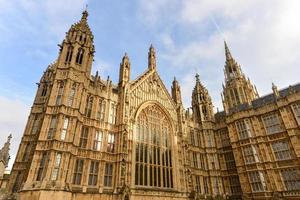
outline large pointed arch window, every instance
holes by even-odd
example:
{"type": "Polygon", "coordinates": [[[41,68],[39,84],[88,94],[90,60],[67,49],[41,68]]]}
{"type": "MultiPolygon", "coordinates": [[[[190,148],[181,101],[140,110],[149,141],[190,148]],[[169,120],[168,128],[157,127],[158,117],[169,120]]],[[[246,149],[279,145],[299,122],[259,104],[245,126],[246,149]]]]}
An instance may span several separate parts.
{"type": "Polygon", "coordinates": [[[137,119],[135,138],[136,142],[135,149],[135,185],[140,186],[148,187],[169,188],[173,188],[173,174],[172,165],[171,140],[171,126],[169,121],[167,117],[158,106],[154,105],[146,108],[140,113],[137,119]]]}

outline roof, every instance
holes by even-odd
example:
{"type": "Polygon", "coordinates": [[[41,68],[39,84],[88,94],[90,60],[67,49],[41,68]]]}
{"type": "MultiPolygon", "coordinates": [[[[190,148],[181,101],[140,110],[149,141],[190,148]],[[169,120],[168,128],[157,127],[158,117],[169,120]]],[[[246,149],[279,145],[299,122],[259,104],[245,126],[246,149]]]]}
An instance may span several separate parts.
{"type": "Polygon", "coordinates": [[[300,92],[300,83],[296,83],[298,84],[291,85],[285,88],[278,91],[279,93],[279,97],[277,97],[272,93],[266,95],[256,99],[252,101],[251,105],[246,104],[248,103],[242,104],[241,104],[229,110],[229,113],[233,113],[250,109],[251,108],[256,109],[272,103],[275,103],[278,99],[287,97],[289,95],[295,93],[300,92]]]}

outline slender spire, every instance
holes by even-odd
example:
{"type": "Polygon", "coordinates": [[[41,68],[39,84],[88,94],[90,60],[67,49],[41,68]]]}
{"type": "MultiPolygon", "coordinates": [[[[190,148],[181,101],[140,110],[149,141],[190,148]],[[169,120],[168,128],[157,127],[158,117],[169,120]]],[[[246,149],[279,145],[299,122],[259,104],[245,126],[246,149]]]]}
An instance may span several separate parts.
{"type": "Polygon", "coordinates": [[[224,41],[225,51],[226,60],[230,60],[233,59],[229,49],[227,45],[226,41],[224,41]]]}
{"type": "Polygon", "coordinates": [[[258,97],[258,95],[256,91],[254,86],[251,83],[249,77],[248,80],[242,71],[241,67],[235,60],[232,56],[228,47],[226,41],[224,41],[226,61],[225,62],[224,70],[225,80],[225,86],[223,86],[223,102],[224,108],[227,113],[230,109],[238,105],[248,103],[246,104],[250,104],[254,99],[258,97]]]}

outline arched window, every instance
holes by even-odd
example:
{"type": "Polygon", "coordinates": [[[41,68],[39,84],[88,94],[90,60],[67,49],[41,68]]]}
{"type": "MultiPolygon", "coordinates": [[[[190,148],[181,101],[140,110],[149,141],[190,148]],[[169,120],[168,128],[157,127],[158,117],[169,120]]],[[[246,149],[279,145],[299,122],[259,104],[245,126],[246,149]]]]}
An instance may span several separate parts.
{"type": "Polygon", "coordinates": [[[73,103],[74,99],[76,90],[76,85],[75,82],[72,86],[68,99],[68,104],[66,105],[71,106],[73,105],[73,103]]]}
{"type": "Polygon", "coordinates": [[[56,101],[56,105],[60,105],[62,101],[63,92],[64,88],[64,84],[65,83],[61,82],[59,87],[57,96],[56,101]]]}
{"type": "Polygon", "coordinates": [[[73,49],[73,47],[71,46],[69,46],[67,52],[66,58],[65,61],[66,63],[70,63],[72,59],[73,49]]]}
{"type": "Polygon", "coordinates": [[[79,48],[76,58],[76,63],[78,64],[82,64],[84,52],[85,51],[81,48],[79,48]]]}
{"type": "Polygon", "coordinates": [[[140,113],[137,119],[135,142],[135,185],[140,186],[145,186],[163,188],[173,188],[173,179],[171,147],[171,126],[169,121],[167,117],[158,106],[154,105],[146,108],[140,113]]]}
{"type": "Polygon", "coordinates": [[[85,116],[90,117],[91,117],[93,102],[93,97],[89,96],[88,98],[87,96],[86,107],[85,112],[85,116]]]}
{"type": "Polygon", "coordinates": [[[41,96],[46,96],[47,92],[48,86],[47,84],[43,84],[43,88],[42,91],[41,96]]]}

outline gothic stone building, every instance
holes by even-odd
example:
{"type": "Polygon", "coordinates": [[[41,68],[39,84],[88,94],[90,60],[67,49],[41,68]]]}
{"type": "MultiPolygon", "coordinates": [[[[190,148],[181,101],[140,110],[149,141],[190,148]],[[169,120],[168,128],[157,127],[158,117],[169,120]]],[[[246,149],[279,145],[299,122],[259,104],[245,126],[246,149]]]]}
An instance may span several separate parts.
{"type": "Polygon", "coordinates": [[[87,22],[88,12],[84,11],[80,21],[71,26],[60,46],[58,59],[46,69],[39,83],[36,95],[12,171],[7,190],[22,199],[39,200],[81,200],[85,199],[104,200],[138,200],[142,199],[163,200],[206,199],[300,199],[300,83],[280,91],[273,84],[273,93],[260,98],[255,87],[243,73],[240,66],[234,59],[225,43],[226,60],[225,67],[225,82],[222,95],[224,112],[214,113],[211,98],[206,88],[200,81],[198,74],[192,96],[192,109],[184,110],[179,83],[174,78],[170,95],[157,72],[155,49],[151,46],[148,53],[148,69],[134,80],[130,76],[131,67],[128,55],[123,56],[120,66],[119,82],[114,85],[110,79],[102,80],[98,74],[90,75],[94,54],[93,35],[87,22]]]}

